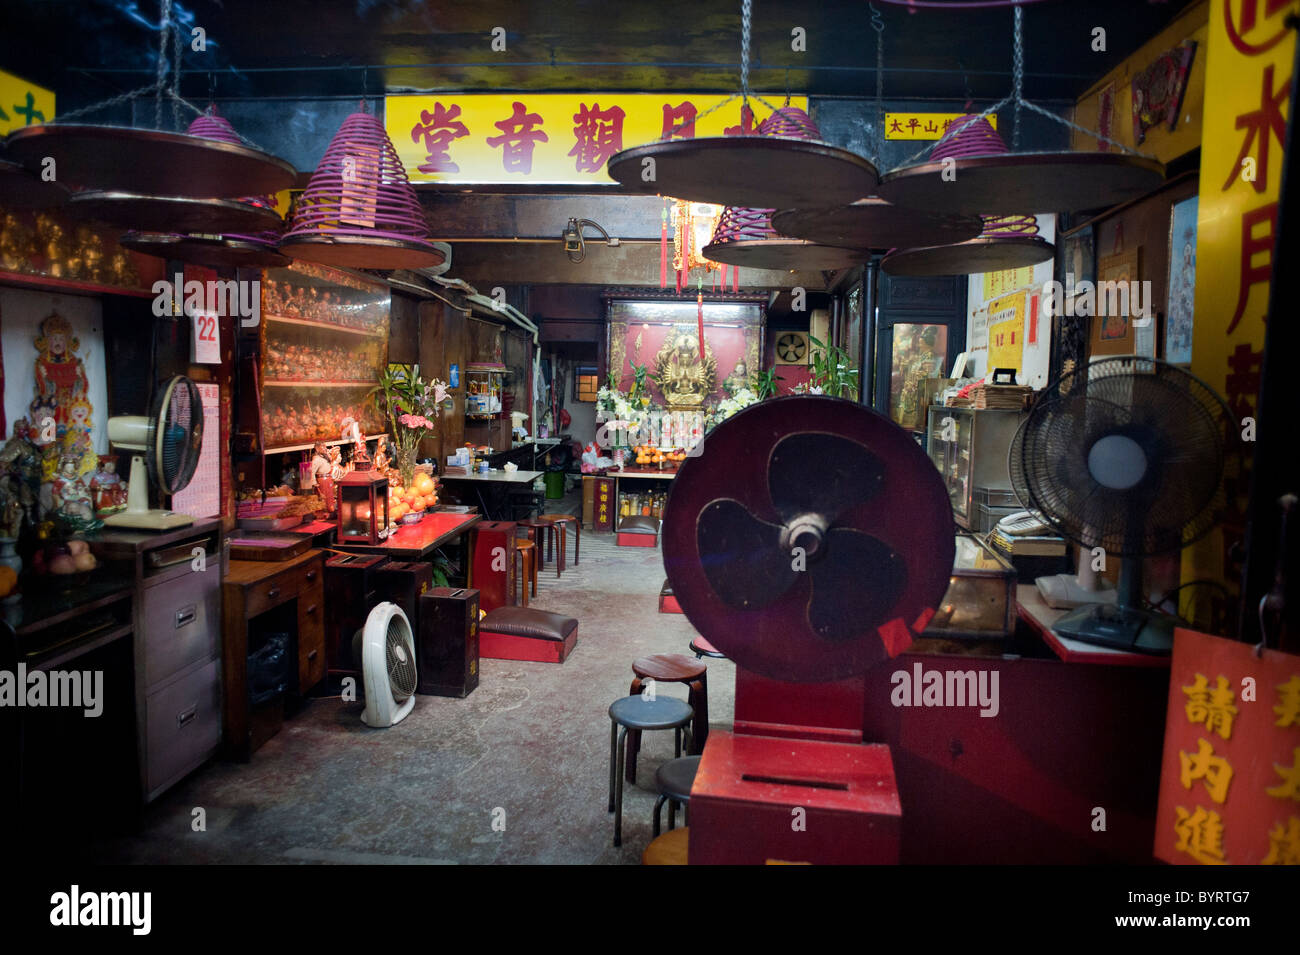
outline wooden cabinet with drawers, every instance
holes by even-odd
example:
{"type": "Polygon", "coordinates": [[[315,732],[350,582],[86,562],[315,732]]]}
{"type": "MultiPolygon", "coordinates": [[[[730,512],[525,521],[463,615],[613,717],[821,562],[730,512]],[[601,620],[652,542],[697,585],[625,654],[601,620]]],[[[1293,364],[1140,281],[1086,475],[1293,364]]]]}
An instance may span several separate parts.
{"type": "Polygon", "coordinates": [[[285,698],[302,697],[326,676],[325,648],[324,551],[311,550],[284,562],[231,561],[223,586],[223,654],[225,739],[231,755],[244,760],[278,730],[284,715],[285,698]],[[251,701],[249,658],[268,638],[292,634],[289,644],[293,657],[286,668],[286,693],[256,706],[251,701]]]}

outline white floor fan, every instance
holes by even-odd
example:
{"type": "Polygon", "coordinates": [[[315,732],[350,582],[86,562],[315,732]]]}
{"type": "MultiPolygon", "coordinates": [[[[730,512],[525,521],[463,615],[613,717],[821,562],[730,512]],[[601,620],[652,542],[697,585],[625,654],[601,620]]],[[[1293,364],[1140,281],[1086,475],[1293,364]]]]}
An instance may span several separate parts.
{"type": "Polygon", "coordinates": [[[354,659],[360,659],[364,683],[365,705],[361,720],[368,726],[382,728],[394,725],[406,717],[414,706],[418,675],[413,634],[409,622],[401,608],[390,602],[382,602],[370,611],[364,628],[354,636],[354,659]]]}
{"type": "Polygon", "coordinates": [[[188,486],[198,464],[202,441],[204,419],[201,397],[195,382],[184,376],[174,376],[156,390],[150,414],[146,416],[118,416],[107,419],[110,444],[120,450],[139,452],[132,457],[126,510],[105,518],[107,526],[163,531],[193,524],[193,516],[162,509],[151,509],[149,488],[152,483],[160,495],[173,495],[188,486]]]}

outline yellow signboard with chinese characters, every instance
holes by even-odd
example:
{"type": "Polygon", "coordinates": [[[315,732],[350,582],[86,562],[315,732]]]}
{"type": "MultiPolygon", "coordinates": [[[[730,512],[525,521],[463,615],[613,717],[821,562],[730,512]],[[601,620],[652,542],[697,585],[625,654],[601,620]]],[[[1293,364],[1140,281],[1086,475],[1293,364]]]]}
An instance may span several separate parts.
{"type": "Polygon", "coordinates": [[[1004,270],[983,273],[984,299],[991,299],[1017,289],[1023,289],[1029,287],[1033,282],[1034,266],[1004,270]]]}
{"type": "MultiPolygon", "coordinates": [[[[686,138],[753,133],[771,110],[752,99],[746,111],[739,96],[728,101],[724,95],[596,93],[570,94],[399,94],[385,99],[385,126],[412,181],[450,183],[612,184],[605,167],[609,158],[620,150],[669,138],[686,138]]],[[[807,97],[792,97],[790,105],[807,110],[807,97]]],[[[775,104],[783,104],[783,98],[768,98],[775,104]]]]}
{"type": "MultiPolygon", "coordinates": [[[[886,140],[938,140],[943,136],[950,124],[968,113],[913,112],[902,112],[898,113],[886,112],[885,117],[886,140]]],[[[991,114],[986,118],[993,127],[997,129],[997,114],[991,114]]]]}
{"type": "MultiPolygon", "coordinates": [[[[1278,211],[1278,193],[1284,162],[1283,149],[1295,35],[1284,23],[1288,12],[1300,9],[1296,0],[1212,0],[1209,16],[1206,87],[1200,172],[1195,300],[1191,370],[1226,399],[1239,434],[1242,420],[1256,413],[1278,211]]],[[[1236,593],[1241,570],[1232,553],[1243,537],[1253,447],[1247,443],[1241,464],[1229,455],[1226,512],[1222,526],[1184,554],[1184,579],[1208,578],[1225,582],[1236,593]]]]}
{"type": "Polygon", "coordinates": [[[0,70],[0,136],[27,126],[53,121],[55,114],[55,93],[12,74],[0,70]]]}
{"type": "Polygon", "coordinates": [[[1025,331],[1025,310],[1026,292],[1022,291],[990,301],[988,308],[988,370],[991,374],[995,369],[1010,368],[1020,373],[1023,354],[1025,331]]]}

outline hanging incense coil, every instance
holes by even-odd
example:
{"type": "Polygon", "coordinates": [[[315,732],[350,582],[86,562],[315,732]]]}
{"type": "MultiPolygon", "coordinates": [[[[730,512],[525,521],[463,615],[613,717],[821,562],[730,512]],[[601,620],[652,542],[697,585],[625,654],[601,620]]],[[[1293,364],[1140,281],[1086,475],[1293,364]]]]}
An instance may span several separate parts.
{"type": "Polygon", "coordinates": [[[1030,267],[1054,257],[1054,246],[1039,235],[1036,217],[1027,215],[984,216],[984,228],[980,236],[974,239],[949,245],[893,250],[882,259],[881,268],[892,275],[913,277],[978,273],[1030,267]]]}
{"type": "MultiPolygon", "coordinates": [[[[780,236],[772,226],[772,216],[776,209],[729,206],[723,212],[710,244],[702,251],[708,259],[730,265],[779,270],[836,270],[857,265],[869,258],[869,253],[780,236]]],[[[805,111],[796,107],[785,106],[777,109],[759,125],[759,133],[764,136],[783,136],[791,139],[811,141],[821,136],[818,128],[805,111]]]]}
{"type": "MultiPolygon", "coordinates": [[[[231,242],[215,244],[203,240],[178,244],[174,250],[210,258],[248,260],[247,264],[275,265],[288,263],[288,258],[276,250],[283,224],[282,218],[274,228],[251,234],[236,232],[222,234],[231,242]]],[[[216,111],[215,106],[210,106],[206,112],[193,120],[187,130],[188,134],[225,142],[240,143],[240,138],[230,122],[216,111]]],[[[275,212],[277,201],[274,195],[241,197],[240,202],[275,212]]],[[[187,260],[202,264],[229,264],[223,261],[211,262],[192,258],[187,260]]]]}
{"type": "Polygon", "coordinates": [[[342,267],[381,269],[422,268],[440,264],[445,258],[428,239],[429,232],[422,208],[395,149],[380,122],[367,112],[356,112],[344,120],[296,206],[291,225],[280,244],[281,251],[296,258],[342,267]]]}
{"type": "Polygon", "coordinates": [[[978,214],[1024,210],[1070,212],[1113,205],[1144,194],[1164,181],[1164,166],[1157,161],[1116,153],[1061,151],[1012,153],[987,119],[970,113],[952,122],[964,125],[947,140],[938,142],[925,162],[897,167],[881,179],[879,196],[900,206],[935,212],[978,214]]]}
{"type": "Polygon", "coordinates": [[[45,159],[54,159],[60,182],[89,190],[147,195],[156,194],[188,198],[233,198],[250,193],[272,193],[292,187],[297,174],[290,163],[245,145],[185,134],[118,126],[45,124],[26,127],[10,134],[6,141],[7,155],[38,174],[45,159]]]}
{"type": "Polygon", "coordinates": [[[624,150],[611,158],[607,167],[610,176],[632,192],[668,195],[691,201],[752,208],[788,208],[847,204],[872,193],[879,178],[875,167],[862,156],[821,141],[819,131],[807,113],[796,106],[779,107],[759,125],[758,136],[708,137],[670,140],[624,150]],[[643,177],[652,168],[653,178],[643,177]]]}

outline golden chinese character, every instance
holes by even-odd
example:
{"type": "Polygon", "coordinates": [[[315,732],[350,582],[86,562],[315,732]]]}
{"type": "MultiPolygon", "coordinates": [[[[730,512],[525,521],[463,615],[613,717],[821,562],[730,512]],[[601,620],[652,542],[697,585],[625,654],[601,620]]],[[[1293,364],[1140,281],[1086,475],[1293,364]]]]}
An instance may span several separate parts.
{"type": "Polygon", "coordinates": [[[1230,738],[1234,718],[1238,711],[1233,705],[1234,695],[1226,676],[1219,675],[1216,681],[1217,687],[1211,691],[1206,677],[1198,672],[1193,685],[1181,687],[1188,700],[1184,709],[1190,722],[1204,725],[1208,732],[1217,732],[1224,739],[1230,738]]]}
{"type": "Polygon", "coordinates": [[[1300,803],[1300,747],[1293,749],[1293,764],[1290,768],[1274,763],[1274,769],[1283,780],[1278,786],[1266,788],[1266,794],[1278,798],[1290,798],[1300,803]]]}
{"type": "Polygon", "coordinates": [[[1179,753],[1181,767],[1180,780],[1183,786],[1190,789],[1193,782],[1199,779],[1204,780],[1204,784],[1212,799],[1221,805],[1226,799],[1227,791],[1233,775],[1233,771],[1226,758],[1215,756],[1211,743],[1203,739],[1198,739],[1198,750],[1197,754],[1179,753]]]}
{"type": "Polygon", "coordinates": [[[1260,861],[1262,865],[1300,865],[1300,818],[1292,816],[1287,824],[1279,823],[1269,832],[1270,848],[1268,855],[1260,861]]]}
{"type": "Polygon", "coordinates": [[[1287,682],[1277,687],[1281,701],[1280,705],[1276,705],[1272,709],[1278,717],[1274,725],[1281,727],[1300,725],[1300,675],[1293,675],[1287,682]]]}
{"type": "Polygon", "coordinates": [[[1174,825],[1179,840],[1175,846],[1176,851],[1184,852],[1202,864],[1222,864],[1226,862],[1222,844],[1224,827],[1217,811],[1207,811],[1199,805],[1193,814],[1180,806],[1175,806],[1177,819],[1174,825]]]}

